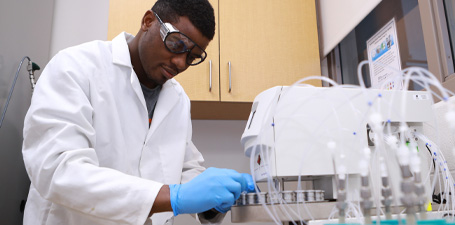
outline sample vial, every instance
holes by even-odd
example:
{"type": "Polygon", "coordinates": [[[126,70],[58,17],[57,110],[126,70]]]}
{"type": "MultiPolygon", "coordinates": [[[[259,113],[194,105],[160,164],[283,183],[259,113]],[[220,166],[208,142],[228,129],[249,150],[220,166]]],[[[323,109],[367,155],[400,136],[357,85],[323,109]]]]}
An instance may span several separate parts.
{"type": "Polygon", "coordinates": [[[305,191],[303,190],[297,190],[295,191],[296,197],[296,202],[301,203],[303,203],[305,200],[305,191]]]}
{"type": "Polygon", "coordinates": [[[246,195],[247,201],[247,205],[253,205],[258,203],[257,198],[257,194],[255,193],[247,193],[246,195]]]}
{"type": "Polygon", "coordinates": [[[282,191],[282,199],[287,203],[294,203],[296,200],[295,196],[295,192],[293,191],[282,191]]]}

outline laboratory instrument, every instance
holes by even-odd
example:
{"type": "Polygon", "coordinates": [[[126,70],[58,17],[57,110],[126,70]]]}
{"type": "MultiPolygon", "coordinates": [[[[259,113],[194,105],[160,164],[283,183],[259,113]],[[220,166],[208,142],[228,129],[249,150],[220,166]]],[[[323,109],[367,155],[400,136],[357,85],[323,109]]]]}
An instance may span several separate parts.
{"type": "MultiPolygon", "coordinates": [[[[434,99],[438,99],[451,106],[453,105],[452,93],[442,88],[428,72],[419,68],[411,68],[403,71],[397,82],[402,82],[406,90],[411,80],[427,87],[429,91],[417,91],[370,89],[364,86],[338,85],[329,80],[333,86],[329,88],[315,87],[298,83],[291,86],[277,86],[260,93],[255,99],[241,141],[246,156],[250,158],[251,175],[262,192],[242,195],[232,208],[231,221],[236,222],[274,222],[279,225],[283,222],[316,224],[335,223],[343,224],[348,223],[370,224],[393,220],[403,219],[406,224],[414,224],[445,216],[447,221],[453,221],[455,205],[453,196],[455,183],[448,169],[445,158],[435,142],[426,137],[422,127],[426,124],[435,124],[438,119],[433,112],[434,99]],[[436,188],[444,198],[445,204],[431,205],[436,188]],[[428,88],[430,85],[439,89],[440,95],[428,88]]],[[[445,116],[448,123],[455,123],[455,112],[450,110],[445,116]]],[[[312,77],[303,79],[324,79],[312,77]]]]}

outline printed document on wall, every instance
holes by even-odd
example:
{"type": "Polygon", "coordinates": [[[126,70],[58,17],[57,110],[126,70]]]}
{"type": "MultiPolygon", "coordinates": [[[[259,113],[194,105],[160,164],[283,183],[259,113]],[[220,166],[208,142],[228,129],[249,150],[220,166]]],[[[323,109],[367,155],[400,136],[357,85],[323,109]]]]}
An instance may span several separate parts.
{"type": "Polygon", "coordinates": [[[377,89],[398,90],[402,90],[402,83],[400,79],[393,79],[398,78],[401,70],[401,62],[398,44],[396,24],[395,19],[391,19],[388,23],[369,39],[367,41],[367,46],[368,58],[370,65],[369,67],[371,83],[371,87],[377,89]]]}

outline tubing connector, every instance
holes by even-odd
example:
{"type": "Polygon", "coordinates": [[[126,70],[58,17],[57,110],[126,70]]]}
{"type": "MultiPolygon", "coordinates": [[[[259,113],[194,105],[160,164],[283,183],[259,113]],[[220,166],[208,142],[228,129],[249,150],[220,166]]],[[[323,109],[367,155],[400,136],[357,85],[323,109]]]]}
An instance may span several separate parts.
{"type": "Polygon", "coordinates": [[[346,202],[347,198],[346,187],[346,183],[345,176],[340,176],[339,174],[338,179],[338,187],[337,200],[336,207],[338,208],[339,214],[339,224],[344,224],[345,222],[346,212],[347,204],[346,202]],[[344,178],[339,178],[342,177],[344,178]]]}
{"type": "Polygon", "coordinates": [[[370,200],[372,195],[371,191],[369,187],[369,177],[367,176],[361,176],[361,187],[360,191],[361,199],[360,205],[362,209],[364,216],[364,220],[365,218],[364,224],[372,224],[371,214],[371,210],[373,206],[373,202],[370,200]]]}
{"type": "Polygon", "coordinates": [[[391,206],[393,202],[392,197],[392,190],[389,184],[389,182],[388,177],[382,177],[382,188],[381,192],[383,197],[382,204],[384,205],[385,211],[386,220],[391,220],[392,218],[391,206]]]}
{"type": "Polygon", "coordinates": [[[400,167],[401,169],[403,180],[401,183],[401,190],[404,196],[400,199],[406,209],[407,219],[407,223],[408,225],[412,225],[416,224],[416,214],[415,205],[416,199],[414,194],[415,190],[415,186],[414,182],[412,178],[412,174],[409,165],[401,165],[400,167]]]}

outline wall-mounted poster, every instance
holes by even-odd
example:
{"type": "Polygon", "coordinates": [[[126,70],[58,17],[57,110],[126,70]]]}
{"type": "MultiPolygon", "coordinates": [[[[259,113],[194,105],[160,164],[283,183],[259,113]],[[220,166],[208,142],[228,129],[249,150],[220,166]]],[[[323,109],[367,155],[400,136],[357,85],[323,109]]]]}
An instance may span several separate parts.
{"type": "Polygon", "coordinates": [[[402,90],[402,83],[400,79],[393,79],[393,77],[399,75],[401,70],[401,63],[397,35],[396,24],[395,19],[394,18],[369,39],[367,41],[367,47],[371,84],[371,88],[393,90],[402,90]]]}

